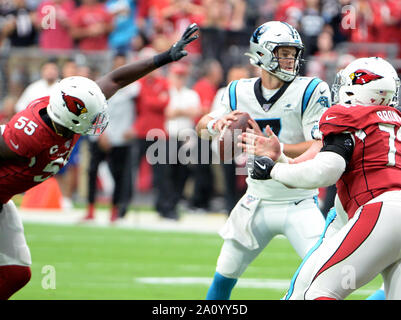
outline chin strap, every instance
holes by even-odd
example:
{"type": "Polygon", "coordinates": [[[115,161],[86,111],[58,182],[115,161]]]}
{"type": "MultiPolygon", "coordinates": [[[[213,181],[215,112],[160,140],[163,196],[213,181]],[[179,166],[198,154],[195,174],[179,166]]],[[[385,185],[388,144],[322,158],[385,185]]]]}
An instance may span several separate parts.
{"type": "Polygon", "coordinates": [[[59,133],[58,129],[57,131],[57,126],[55,124],[53,120],[51,120],[52,125],[56,134],[62,137],[63,137],[62,133],[59,133]]]}

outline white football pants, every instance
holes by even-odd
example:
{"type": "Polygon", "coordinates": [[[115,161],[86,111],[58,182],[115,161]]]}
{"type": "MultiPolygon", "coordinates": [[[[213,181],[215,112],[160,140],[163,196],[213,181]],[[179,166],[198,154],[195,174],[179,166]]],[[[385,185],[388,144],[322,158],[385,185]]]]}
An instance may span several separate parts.
{"type": "Polygon", "coordinates": [[[285,299],[317,299],[321,298],[344,299],[355,290],[369,282],[380,273],[383,277],[386,295],[386,299],[401,299],[401,191],[390,191],[383,194],[370,201],[358,209],[353,217],[335,234],[327,238],[323,238],[320,244],[315,246],[303,261],[294,276],[289,290],[285,299]]]}
{"type": "Polygon", "coordinates": [[[218,259],[216,271],[222,275],[229,278],[239,278],[249,265],[276,235],[284,235],[288,239],[295,250],[302,259],[313,245],[314,246],[324,229],[325,223],[324,218],[316,203],[313,198],[303,200],[296,203],[292,202],[288,203],[276,203],[264,201],[253,197],[249,194],[245,194],[232,211],[225,225],[219,233],[225,240],[218,259]]]}
{"type": "Polygon", "coordinates": [[[24,231],[21,218],[14,203],[12,200],[3,205],[3,208],[0,213],[0,265],[14,265],[31,266],[31,258],[30,251],[25,240],[24,231]]]}

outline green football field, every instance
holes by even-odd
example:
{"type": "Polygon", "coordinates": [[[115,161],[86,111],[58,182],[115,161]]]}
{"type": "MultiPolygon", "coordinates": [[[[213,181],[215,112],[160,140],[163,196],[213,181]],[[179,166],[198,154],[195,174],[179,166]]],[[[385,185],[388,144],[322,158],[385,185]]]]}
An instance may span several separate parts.
{"type": "MultiPolygon", "coordinates": [[[[203,300],[214,273],[216,261],[222,242],[218,235],[213,233],[151,231],[113,227],[101,227],[97,226],[24,223],[26,239],[31,250],[32,260],[32,278],[29,284],[11,298],[14,299],[62,300],[75,299],[95,300],[99,299],[138,300],[203,300]]],[[[279,299],[285,294],[289,281],[301,260],[285,238],[275,238],[260,256],[250,266],[239,281],[232,294],[232,299],[248,300],[279,299]]],[[[349,299],[364,299],[381,286],[381,278],[379,277],[350,296],[349,299]]]]}

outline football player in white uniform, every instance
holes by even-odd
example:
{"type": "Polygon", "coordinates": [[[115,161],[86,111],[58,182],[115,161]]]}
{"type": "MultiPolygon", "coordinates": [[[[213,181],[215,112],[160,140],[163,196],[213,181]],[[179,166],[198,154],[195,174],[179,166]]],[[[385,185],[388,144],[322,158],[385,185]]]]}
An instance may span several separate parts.
{"type": "MultiPolygon", "coordinates": [[[[256,130],[256,123],[262,129],[269,125],[282,143],[283,151],[287,156],[296,157],[310,147],[313,142],[313,134],[317,130],[320,117],[331,104],[330,91],[327,83],[317,78],[298,76],[301,58],[304,48],[298,32],[288,22],[270,21],[257,28],[250,38],[250,63],[261,68],[261,78],[235,80],[229,84],[223,97],[220,108],[205,116],[198,122],[197,131],[202,138],[217,136],[224,126],[234,119],[237,111],[247,112],[256,122],[252,124],[256,130]]],[[[247,181],[248,188],[245,194],[233,209],[226,223],[219,232],[224,241],[217,263],[215,277],[205,299],[221,300],[229,299],[233,288],[239,278],[249,265],[267,245],[274,236],[281,234],[286,236],[300,257],[304,257],[310,248],[316,243],[325,226],[324,218],[317,205],[317,190],[291,189],[273,180],[266,181],[256,180],[248,176],[247,181]]]]}

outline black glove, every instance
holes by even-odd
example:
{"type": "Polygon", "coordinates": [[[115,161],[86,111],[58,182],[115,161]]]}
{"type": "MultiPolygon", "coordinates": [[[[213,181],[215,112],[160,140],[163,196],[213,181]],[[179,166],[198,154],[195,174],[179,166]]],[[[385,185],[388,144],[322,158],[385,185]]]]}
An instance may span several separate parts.
{"type": "Polygon", "coordinates": [[[194,23],[187,27],[180,40],[173,45],[169,50],[158,55],[154,57],[154,62],[157,67],[164,65],[171,62],[180,60],[180,59],[189,54],[184,49],[186,45],[198,38],[198,35],[192,36],[195,32],[199,30],[198,24],[194,23]]]}
{"type": "Polygon", "coordinates": [[[272,159],[266,156],[256,156],[248,159],[247,164],[247,166],[250,172],[250,177],[257,180],[264,180],[271,179],[270,173],[275,163],[272,159]]]}

